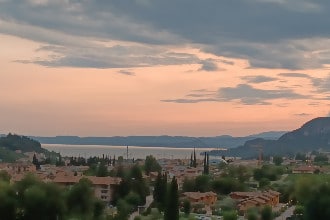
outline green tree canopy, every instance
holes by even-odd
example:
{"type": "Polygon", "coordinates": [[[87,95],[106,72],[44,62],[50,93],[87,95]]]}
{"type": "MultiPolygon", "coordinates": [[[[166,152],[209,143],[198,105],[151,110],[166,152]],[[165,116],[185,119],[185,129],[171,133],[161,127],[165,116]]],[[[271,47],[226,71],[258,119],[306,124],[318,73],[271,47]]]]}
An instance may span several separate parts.
{"type": "Polygon", "coordinates": [[[146,157],[145,163],[144,167],[146,175],[149,175],[150,172],[161,172],[161,167],[157,161],[154,156],[150,155],[146,157]]]}

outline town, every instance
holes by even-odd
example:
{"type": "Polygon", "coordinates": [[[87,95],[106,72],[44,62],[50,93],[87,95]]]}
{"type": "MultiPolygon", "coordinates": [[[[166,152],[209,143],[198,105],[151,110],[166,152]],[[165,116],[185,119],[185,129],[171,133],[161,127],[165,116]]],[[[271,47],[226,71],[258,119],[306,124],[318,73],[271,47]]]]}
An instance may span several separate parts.
{"type": "Polygon", "coordinates": [[[0,162],[0,216],[6,216],[6,219],[28,219],[33,216],[37,219],[148,219],[222,219],[226,220],[235,219],[314,219],[317,214],[321,220],[324,213],[319,211],[327,208],[328,202],[319,199],[324,193],[328,193],[330,188],[327,183],[330,179],[329,153],[311,152],[307,154],[297,153],[294,158],[275,156],[265,156],[261,154],[255,159],[227,158],[223,156],[212,160],[206,152],[202,155],[203,159],[196,159],[196,151],[191,152],[190,159],[171,159],[167,158],[157,159],[151,155],[143,159],[132,159],[107,155],[87,158],[79,157],[63,157],[59,154],[46,152],[22,152],[16,149],[16,153],[23,153],[24,156],[12,162],[0,162]]]}

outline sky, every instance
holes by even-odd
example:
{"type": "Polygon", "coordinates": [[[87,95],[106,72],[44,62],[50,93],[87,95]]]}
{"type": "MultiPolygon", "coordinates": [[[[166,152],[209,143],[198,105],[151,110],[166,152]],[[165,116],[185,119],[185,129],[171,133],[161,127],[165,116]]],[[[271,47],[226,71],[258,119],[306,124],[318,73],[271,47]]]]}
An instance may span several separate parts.
{"type": "Polygon", "coordinates": [[[267,131],[289,131],[316,117],[330,116],[330,0],[202,0],[14,0],[0,0],[0,133],[13,133],[44,136],[67,135],[89,136],[166,135],[209,136],[224,135],[242,136],[267,131]]]}

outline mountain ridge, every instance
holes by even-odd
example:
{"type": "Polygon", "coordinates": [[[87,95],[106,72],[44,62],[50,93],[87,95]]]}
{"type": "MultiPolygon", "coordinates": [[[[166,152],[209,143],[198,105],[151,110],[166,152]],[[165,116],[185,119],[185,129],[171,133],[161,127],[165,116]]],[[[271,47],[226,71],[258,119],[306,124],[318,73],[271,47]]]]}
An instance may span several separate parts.
{"type": "Polygon", "coordinates": [[[260,149],[262,149],[264,155],[268,156],[275,155],[281,155],[292,156],[298,152],[305,153],[310,151],[322,149],[323,150],[330,150],[330,117],[319,117],[311,120],[305,123],[299,128],[292,131],[286,133],[281,136],[276,140],[269,140],[261,138],[258,138],[246,141],[244,144],[235,148],[232,148],[227,151],[220,152],[214,151],[210,151],[211,155],[217,155],[221,154],[227,156],[233,156],[249,158],[257,156],[260,149]]]}
{"type": "Polygon", "coordinates": [[[252,135],[240,137],[234,137],[229,135],[225,135],[209,137],[200,137],[178,136],[160,135],[162,136],[123,136],[101,137],[90,137],[68,136],[41,137],[39,136],[29,136],[43,144],[59,144],[82,145],[105,145],[124,146],[128,145],[133,146],[156,147],[177,147],[186,148],[190,147],[213,148],[223,147],[231,148],[236,147],[243,144],[248,140],[260,137],[272,139],[276,139],[282,135],[285,131],[272,131],[268,132],[263,132],[259,134],[252,135]]]}

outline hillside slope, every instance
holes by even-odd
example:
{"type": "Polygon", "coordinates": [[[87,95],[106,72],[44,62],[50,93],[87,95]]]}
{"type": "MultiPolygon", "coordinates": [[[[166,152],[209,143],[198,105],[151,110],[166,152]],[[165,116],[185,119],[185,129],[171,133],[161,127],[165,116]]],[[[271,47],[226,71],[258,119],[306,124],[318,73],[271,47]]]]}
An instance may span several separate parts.
{"type": "Polygon", "coordinates": [[[216,151],[211,151],[211,155],[216,155],[235,156],[247,158],[257,157],[259,150],[257,149],[262,149],[264,155],[293,155],[299,152],[307,152],[320,149],[330,151],[330,117],[319,117],[307,122],[299,128],[290,132],[284,134],[277,140],[268,140],[260,138],[255,139],[247,141],[244,145],[239,147],[230,149],[227,151],[218,152],[216,151]]]}

